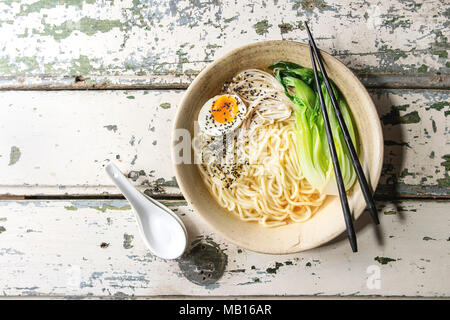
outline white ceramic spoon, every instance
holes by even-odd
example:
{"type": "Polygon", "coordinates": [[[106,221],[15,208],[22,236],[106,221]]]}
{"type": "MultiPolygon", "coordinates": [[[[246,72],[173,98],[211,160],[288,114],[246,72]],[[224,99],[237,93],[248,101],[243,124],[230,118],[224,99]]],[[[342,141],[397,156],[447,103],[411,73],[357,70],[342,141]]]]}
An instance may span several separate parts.
{"type": "Polygon", "coordinates": [[[136,213],[136,217],[141,235],[144,242],[150,251],[157,256],[166,259],[175,259],[181,256],[186,249],[187,241],[187,232],[183,223],[171,210],[162,204],[144,195],[135,188],[113,163],[109,163],[105,168],[108,175],[130,203],[136,213]]]}

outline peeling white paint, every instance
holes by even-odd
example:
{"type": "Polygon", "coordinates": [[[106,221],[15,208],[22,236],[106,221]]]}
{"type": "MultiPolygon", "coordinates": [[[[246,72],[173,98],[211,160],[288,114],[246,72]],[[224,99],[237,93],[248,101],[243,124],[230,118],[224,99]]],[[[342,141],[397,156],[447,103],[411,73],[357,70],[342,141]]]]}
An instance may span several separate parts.
{"type": "Polygon", "coordinates": [[[228,243],[210,231],[186,205],[170,203],[186,224],[192,242],[199,236],[207,237],[216,243],[227,256],[228,263],[223,277],[215,284],[205,287],[190,282],[183,275],[176,261],[164,261],[153,256],[148,252],[140,239],[132,210],[115,210],[126,207],[127,202],[122,200],[79,201],[0,201],[1,211],[0,217],[8,218],[5,222],[0,222],[7,230],[0,234],[1,243],[0,248],[0,295],[19,296],[85,296],[89,295],[110,297],[119,294],[140,296],[181,295],[223,296],[234,295],[364,295],[449,297],[450,279],[440,276],[446,273],[450,262],[447,248],[448,244],[449,203],[444,202],[416,201],[378,202],[381,224],[378,228],[373,225],[368,214],[363,215],[356,223],[359,253],[353,254],[344,235],[328,244],[317,249],[298,254],[282,255],[265,255],[251,252],[228,243]],[[366,284],[370,275],[366,270],[370,265],[380,269],[381,288],[371,288],[366,284]],[[126,249],[123,244],[123,234],[133,235],[132,248],[126,249]],[[102,248],[101,243],[109,243],[108,248],[102,248]],[[108,207],[112,209],[99,210],[108,207]]]}
{"type": "Polygon", "coordinates": [[[437,0],[420,3],[396,1],[382,1],[377,3],[376,10],[365,1],[346,1],[339,3],[328,2],[311,8],[302,2],[280,1],[273,3],[250,3],[227,0],[216,4],[204,3],[194,4],[190,1],[164,2],[148,4],[144,2],[134,5],[132,0],[116,2],[102,1],[92,4],[83,2],[81,6],[67,5],[56,5],[51,8],[41,8],[25,15],[20,14],[27,8],[22,3],[0,4],[1,31],[4,36],[0,39],[1,58],[5,67],[0,76],[40,75],[65,76],[80,74],[87,76],[112,75],[134,76],[141,74],[149,75],[198,72],[210,61],[236,47],[255,41],[273,39],[308,40],[302,22],[309,21],[319,47],[334,54],[354,70],[377,72],[414,72],[424,63],[430,71],[448,71],[446,57],[439,57],[436,51],[448,52],[448,47],[438,35],[449,36],[446,19],[441,13],[447,5],[437,0]],[[81,19],[92,19],[87,33],[80,25],[81,19]],[[82,66],[76,64],[80,57],[84,57],[86,64],[82,66]]]}
{"type": "MultiPolygon", "coordinates": [[[[125,172],[145,170],[146,175],[139,177],[134,183],[144,190],[149,188],[145,180],[152,184],[158,180],[167,182],[162,193],[180,195],[179,190],[171,182],[175,175],[171,163],[170,141],[172,122],[176,112],[176,107],[184,91],[180,90],[117,90],[109,91],[0,91],[0,97],[5,107],[0,109],[0,133],[2,140],[0,149],[0,174],[3,178],[0,187],[0,194],[92,194],[112,193],[117,194],[117,190],[103,172],[103,166],[112,160],[125,172]],[[12,166],[8,166],[11,146],[17,146],[22,152],[21,158],[12,166]],[[170,108],[164,109],[159,106],[164,103],[170,103],[170,108]],[[134,135],[135,145],[128,143],[134,135]],[[115,130],[108,130],[108,126],[114,126],[115,130]]],[[[445,191],[445,187],[438,188],[438,180],[444,178],[447,171],[442,164],[448,148],[442,147],[449,144],[448,119],[444,114],[450,107],[445,105],[440,111],[429,107],[435,103],[449,100],[447,91],[429,90],[416,91],[406,90],[372,90],[371,94],[383,121],[396,107],[409,105],[399,112],[399,117],[416,112],[421,121],[414,123],[384,124],[385,154],[385,165],[393,165],[385,169],[380,184],[386,186],[392,184],[392,175],[395,176],[403,194],[417,195],[417,186],[423,186],[425,195],[437,195],[445,191]]]]}

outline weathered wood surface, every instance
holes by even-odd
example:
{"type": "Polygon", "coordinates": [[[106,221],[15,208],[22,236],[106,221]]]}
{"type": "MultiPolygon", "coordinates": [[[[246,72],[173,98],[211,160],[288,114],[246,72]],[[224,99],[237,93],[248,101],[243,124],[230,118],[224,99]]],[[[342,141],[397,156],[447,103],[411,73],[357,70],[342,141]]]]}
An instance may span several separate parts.
{"type": "Polygon", "coordinates": [[[381,1],[374,3],[363,0],[328,1],[302,0],[281,0],[254,2],[236,1],[104,1],[82,0],[65,2],[48,0],[26,1],[9,0],[0,2],[0,87],[7,88],[81,87],[140,86],[145,85],[184,86],[213,59],[234,48],[255,41],[273,39],[307,40],[303,22],[309,21],[319,46],[333,54],[358,73],[368,75],[363,77],[377,86],[384,83],[402,87],[401,80],[406,75],[406,82],[414,85],[414,76],[419,73],[426,76],[420,82],[421,86],[449,87],[448,43],[450,3],[444,0],[418,1],[381,1]],[[378,82],[372,74],[394,73],[378,82]]]}
{"type": "Polygon", "coordinates": [[[274,295],[287,296],[395,296],[450,297],[450,280],[446,276],[450,263],[449,241],[450,203],[439,200],[400,200],[405,197],[448,199],[450,195],[449,137],[450,91],[421,89],[450,89],[449,37],[450,33],[450,3],[444,0],[416,1],[369,1],[275,0],[256,2],[234,1],[177,1],[9,0],[0,2],[0,90],[26,90],[0,92],[0,200],[0,217],[0,296],[107,297],[145,297],[171,295],[228,296],[274,295]],[[165,201],[180,215],[189,230],[191,251],[179,261],[163,261],[151,255],[140,240],[133,214],[126,200],[97,200],[102,196],[119,196],[103,171],[104,164],[114,160],[143,192],[160,197],[181,197],[170,161],[170,132],[177,105],[186,87],[206,65],[229,50],[254,41],[277,39],[305,41],[304,21],[308,21],[319,46],[343,61],[368,86],[382,122],[385,142],[384,166],[377,195],[389,199],[377,201],[382,223],[377,233],[366,214],[356,222],[360,252],[352,255],[345,235],[318,249],[299,254],[279,256],[256,254],[234,246],[212,232],[183,201],[165,201]],[[48,200],[11,200],[15,197],[42,197],[48,200]],[[380,287],[371,287],[373,277],[379,272],[380,287]],[[69,200],[68,197],[85,197],[93,200],[69,200]],[[78,89],[120,89],[114,90],[82,91],[78,89]],[[50,200],[53,196],[68,199],[50,200]],[[32,91],[55,89],[62,91],[32,91]]]}
{"type": "Polygon", "coordinates": [[[145,248],[140,238],[133,213],[125,200],[100,200],[78,201],[0,201],[0,296],[106,296],[199,295],[276,295],[401,296],[450,297],[450,279],[446,276],[450,262],[449,240],[450,202],[408,200],[393,202],[378,201],[381,223],[376,232],[367,212],[356,222],[359,250],[357,254],[352,253],[344,235],[321,248],[303,253],[287,255],[266,255],[254,253],[225,242],[220,236],[212,233],[182,201],[167,202],[187,225],[192,251],[178,261],[164,261],[151,255],[145,248]],[[222,267],[211,273],[209,263],[222,267]],[[380,287],[373,287],[373,277],[380,280],[380,287]],[[203,257],[209,264],[203,265],[199,257],[203,257]]]}
{"type": "MultiPolygon", "coordinates": [[[[115,91],[0,91],[1,106],[0,111],[0,195],[88,195],[119,194],[103,171],[104,165],[111,161],[116,162],[142,190],[150,194],[180,196],[171,163],[170,154],[171,128],[177,104],[184,92],[173,90],[115,91]]],[[[376,105],[382,122],[385,142],[385,153],[383,173],[378,190],[379,195],[398,196],[449,197],[449,129],[450,99],[448,91],[430,90],[371,90],[372,97],[376,105]]]]}

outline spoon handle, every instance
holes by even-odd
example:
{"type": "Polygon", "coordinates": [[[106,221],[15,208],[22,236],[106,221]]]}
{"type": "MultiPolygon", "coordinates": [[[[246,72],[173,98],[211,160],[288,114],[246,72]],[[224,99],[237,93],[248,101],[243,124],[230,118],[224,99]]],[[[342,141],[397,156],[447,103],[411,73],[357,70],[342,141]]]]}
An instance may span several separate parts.
{"type": "MultiPolygon", "coordinates": [[[[120,190],[125,197],[135,208],[137,212],[141,211],[138,209],[144,209],[145,205],[149,205],[147,198],[135,188],[117,167],[113,163],[109,163],[105,169],[108,175],[114,183],[120,190]]],[[[156,206],[154,204],[150,202],[150,205],[156,206]]]]}

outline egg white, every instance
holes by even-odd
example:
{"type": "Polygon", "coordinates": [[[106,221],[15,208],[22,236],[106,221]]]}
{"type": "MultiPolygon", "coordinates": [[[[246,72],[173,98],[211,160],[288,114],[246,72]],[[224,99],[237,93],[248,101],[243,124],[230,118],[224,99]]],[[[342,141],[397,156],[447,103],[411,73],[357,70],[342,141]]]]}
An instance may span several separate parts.
{"type": "Polygon", "coordinates": [[[211,116],[211,109],[214,101],[224,95],[218,95],[208,100],[202,107],[199,113],[198,120],[198,124],[201,131],[208,135],[213,136],[220,136],[228,133],[233,131],[240,126],[242,122],[246,116],[247,109],[243,101],[242,101],[238,95],[226,94],[236,99],[238,106],[238,111],[233,121],[226,123],[221,123],[214,120],[211,116]]]}

